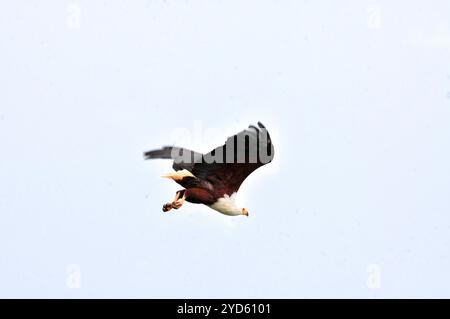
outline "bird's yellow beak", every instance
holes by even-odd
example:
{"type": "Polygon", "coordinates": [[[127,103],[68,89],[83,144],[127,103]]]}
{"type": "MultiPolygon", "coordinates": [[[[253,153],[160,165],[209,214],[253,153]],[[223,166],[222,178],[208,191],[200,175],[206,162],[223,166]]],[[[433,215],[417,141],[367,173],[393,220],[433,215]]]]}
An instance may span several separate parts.
{"type": "Polygon", "coordinates": [[[244,208],[242,208],[242,215],[244,215],[248,217],[249,216],[248,211],[244,208]]]}

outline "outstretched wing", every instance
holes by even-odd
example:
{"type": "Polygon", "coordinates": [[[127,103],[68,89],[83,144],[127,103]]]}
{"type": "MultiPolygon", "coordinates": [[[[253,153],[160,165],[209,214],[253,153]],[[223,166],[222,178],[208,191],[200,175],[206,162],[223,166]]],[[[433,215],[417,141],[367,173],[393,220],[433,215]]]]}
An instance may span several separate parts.
{"type": "Polygon", "coordinates": [[[221,193],[230,195],[238,190],[243,181],[256,169],[272,161],[274,156],[274,148],[269,133],[262,123],[258,122],[258,126],[249,125],[249,128],[227,139],[224,145],[218,147],[207,154],[203,155],[200,162],[194,163],[192,172],[197,178],[204,179],[212,183],[217,191],[221,193]]]}

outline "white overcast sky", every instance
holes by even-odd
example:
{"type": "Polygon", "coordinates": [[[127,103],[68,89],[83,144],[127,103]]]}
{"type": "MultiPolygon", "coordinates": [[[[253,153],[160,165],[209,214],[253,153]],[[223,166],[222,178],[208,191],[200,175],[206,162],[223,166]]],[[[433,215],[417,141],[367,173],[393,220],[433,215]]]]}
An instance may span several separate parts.
{"type": "Polygon", "coordinates": [[[171,298],[270,297],[274,298],[349,297],[450,297],[450,1],[198,1],[176,0],[102,1],[1,1],[0,17],[0,297],[148,297],[171,298]],[[261,120],[272,133],[276,152],[274,162],[256,171],[243,185],[237,201],[250,212],[250,218],[225,216],[203,206],[188,204],[166,215],[160,209],[181,187],[159,177],[171,170],[169,161],[143,161],[142,151],[172,143],[205,152],[224,142],[227,136],[261,120]]]}

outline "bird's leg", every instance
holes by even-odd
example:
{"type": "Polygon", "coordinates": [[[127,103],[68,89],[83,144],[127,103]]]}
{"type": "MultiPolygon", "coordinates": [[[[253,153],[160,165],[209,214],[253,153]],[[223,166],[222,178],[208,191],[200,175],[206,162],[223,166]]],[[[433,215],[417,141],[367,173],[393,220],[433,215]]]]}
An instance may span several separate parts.
{"type": "MultiPolygon", "coordinates": [[[[181,192],[179,191],[178,191],[175,196],[175,197],[172,202],[164,204],[162,210],[164,211],[162,212],[167,212],[171,210],[171,209],[176,207],[174,207],[174,203],[176,203],[179,197],[181,192]]],[[[178,206],[176,209],[179,208],[178,206]]]]}
{"type": "Polygon", "coordinates": [[[181,199],[177,201],[175,201],[172,203],[172,207],[173,209],[177,209],[181,207],[182,206],[184,202],[186,197],[185,193],[184,193],[181,199]]]}
{"type": "Polygon", "coordinates": [[[175,197],[172,201],[172,203],[177,201],[179,198],[181,191],[178,191],[175,196],[175,197]]]}

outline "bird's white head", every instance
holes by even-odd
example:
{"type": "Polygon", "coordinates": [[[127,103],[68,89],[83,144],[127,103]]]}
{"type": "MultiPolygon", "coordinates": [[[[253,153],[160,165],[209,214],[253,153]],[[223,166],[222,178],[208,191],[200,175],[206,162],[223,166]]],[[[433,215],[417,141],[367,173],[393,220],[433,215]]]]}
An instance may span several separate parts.
{"type": "Polygon", "coordinates": [[[224,195],[224,197],[218,199],[214,204],[210,205],[209,206],[209,207],[222,213],[223,214],[231,216],[236,216],[243,215],[248,216],[248,211],[244,208],[239,208],[236,204],[235,200],[236,196],[236,192],[231,195],[232,196],[224,195]]]}

